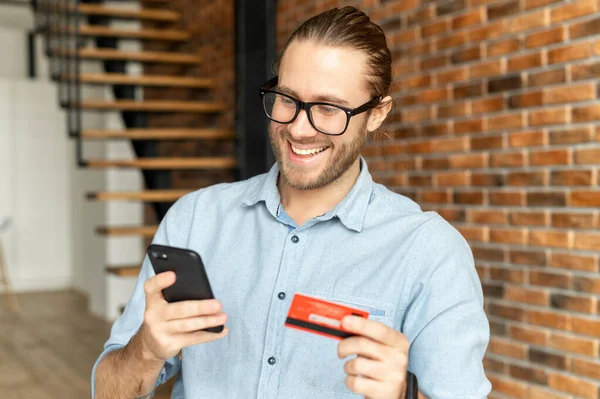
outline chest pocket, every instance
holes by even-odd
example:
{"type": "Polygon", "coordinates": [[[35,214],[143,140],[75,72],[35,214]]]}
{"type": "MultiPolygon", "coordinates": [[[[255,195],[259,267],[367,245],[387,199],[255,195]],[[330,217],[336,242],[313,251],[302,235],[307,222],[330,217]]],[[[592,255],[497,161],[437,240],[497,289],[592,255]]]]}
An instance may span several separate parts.
{"type": "MultiPolygon", "coordinates": [[[[360,397],[349,390],[345,385],[346,375],[343,368],[345,363],[352,358],[339,359],[337,355],[338,346],[341,341],[334,339],[296,330],[286,329],[285,347],[287,353],[291,353],[290,375],[286,378],[292,378],[296,381],[301,381],[298,387],[307,393],[306,397],[320,397],[319,393],[329,398],[336,397],[346,398],[351,397],[360,397]]],[[[317,292],[311,292],[307,295],[314,296],[337,303],[369,312],[369,319],[378,322],[385,324],[393,328],[394,314],[393,305],[351,295],[317,292]]]]}

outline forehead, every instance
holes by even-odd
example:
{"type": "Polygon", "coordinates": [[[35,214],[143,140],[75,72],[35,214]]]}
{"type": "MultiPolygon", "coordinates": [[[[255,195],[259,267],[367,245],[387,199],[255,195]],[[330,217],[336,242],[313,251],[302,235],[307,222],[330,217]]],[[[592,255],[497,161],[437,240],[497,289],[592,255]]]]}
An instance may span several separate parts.
{"type": "Polygon", "coordinates": [[[345,47],[331,47],[309,41],[295,41],[290,44],[283,56],[279,70],[279,85],[292,90],[305,101],[309,101],[312,97],[324,94],[336,96],[348,99],[353,102],[352,99],[366,100],[369,96],[364,84],[365,74],[366,56],[361,52],[345,47]]]}

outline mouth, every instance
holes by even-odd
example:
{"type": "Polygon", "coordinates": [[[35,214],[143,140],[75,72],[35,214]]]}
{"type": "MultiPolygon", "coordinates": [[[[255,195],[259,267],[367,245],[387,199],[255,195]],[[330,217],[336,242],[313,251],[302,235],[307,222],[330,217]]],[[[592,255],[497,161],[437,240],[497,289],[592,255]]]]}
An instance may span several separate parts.
{"type": "Polygon", "coordinates": [[[315,162],[322,158],[326,152],[330,149],[330,146],[317,146],[306,148],[298,148],[288,141],[288,145],[290,156],[290,160],[296,163],[305,164],[315,162]]]}

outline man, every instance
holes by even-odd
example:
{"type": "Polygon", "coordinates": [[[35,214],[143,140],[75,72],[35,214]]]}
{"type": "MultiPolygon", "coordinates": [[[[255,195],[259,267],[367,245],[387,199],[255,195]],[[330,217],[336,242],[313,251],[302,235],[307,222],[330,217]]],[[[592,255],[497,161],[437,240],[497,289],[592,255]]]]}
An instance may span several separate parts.
{"type": "Polygon", "coordinates": [[[489,339],[489,328],[482,306],[482,292],[469,247],[460,234],[436,213],[423,211],[412,201],[373,182],[360,152],[367,137],[379,129],[390,111],[391,56],[383,33],[365,14],[351,7],[334,9],[308,20],[292,35],[280,58],[277,76],[260,89],[265,111],[271,121],[269,134],[277,162],[269,173],[246,181],[214,186],[185,196],[174,205],[156,232],[155,243],[193,249],[202,256],[217,300],[167,303],[160,292],[177,279],[172,272],[155,275],[146,258],[134,293],[122,317],[116,323],[94,372],[96,398],[133,398],[151,394],[156,385],[177,374],[172,398],[340,398],[364,396],[371,398],[405,398],[407,368],[418,377],[421,392],[431,398],[485,398],[491,389],[481,362],[489,339]],[[370,312],[368,320],[350,315],[343,320],[344,328],[357,334],[341,342],[283,326],[295,292],[313,295],[370,312]],[[220,335],[199,330],[224,323],[228,326],[220,335]]]}

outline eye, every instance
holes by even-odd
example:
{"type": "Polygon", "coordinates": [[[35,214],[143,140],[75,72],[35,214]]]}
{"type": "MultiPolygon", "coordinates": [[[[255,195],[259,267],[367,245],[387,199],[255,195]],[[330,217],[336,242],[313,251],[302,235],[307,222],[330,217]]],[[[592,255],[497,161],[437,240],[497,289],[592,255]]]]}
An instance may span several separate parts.
{"type": "Polygon", "coordinates": [[[295,106],[295,102],[289,98],[281,96],[281,99],[280,99],[282,103],[283,104],[287,106],[295,106]]]}
{"type": "Polygon", "coordinates": [[[331,106],[325,105],[317,105],[316,107],[318,112],[319,112],[325,115],[333,115],[341,111],[339,108],[331,106]]]}

